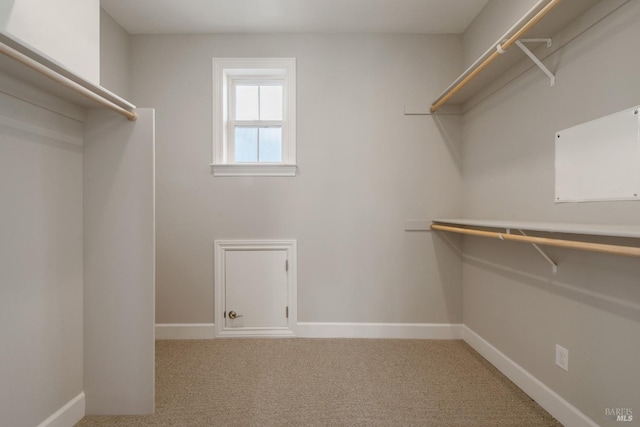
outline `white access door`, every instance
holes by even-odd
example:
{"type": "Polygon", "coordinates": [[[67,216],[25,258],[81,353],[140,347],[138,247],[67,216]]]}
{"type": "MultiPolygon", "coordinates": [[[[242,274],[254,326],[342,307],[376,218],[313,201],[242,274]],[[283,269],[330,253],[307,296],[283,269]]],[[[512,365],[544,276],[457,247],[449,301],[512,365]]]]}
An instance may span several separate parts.
{"type": "Polygon", "coordinates": [[[255,328],[287,328],[287,283],[286,279],[287,267],[287,254],[285,250],[240,250],[227,252],[225,265],[226,311],[226,318],[225,327],[230,328],[250,327],[255,328]]]}
{"type": "Polygon", "coordinates": [[[216,242],[216,259],[218,264],[216,270],[217,289],[216,296],[217,300],[216,331],[218,336],[256,336],[267,335],[290,336],[294,335],[295,295],[295,247],[280,241],[278,245],[273,242],[216,242]]]}

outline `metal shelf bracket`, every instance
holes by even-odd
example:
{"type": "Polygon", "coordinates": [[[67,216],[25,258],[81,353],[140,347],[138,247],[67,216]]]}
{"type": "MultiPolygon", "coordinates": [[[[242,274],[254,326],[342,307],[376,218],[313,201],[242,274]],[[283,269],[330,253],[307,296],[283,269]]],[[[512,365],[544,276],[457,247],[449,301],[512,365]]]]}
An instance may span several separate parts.
{"type": "MultiPolygon", "coordinates": [[[[531,243],[531,244],[542,256],[546,261],[550,263],[552,267],[552,271],[554,275],[557,275],[558,271],[558,267],[557,263],[552,260],[536,243],[531,243]]],[[[527,234],[522,230],[518,230],[523,236],[527,236],[527,234]]],[[[507,233],[511,232],[509,231],[511,230],[507,229],[507,233]]]]}
{"type": "Polygon", "coordinates": [[[517,40],[515,43],[550,79],[550,85],[552,88],[555,84],[555,75],[534,55],[522,42],[541,42],[546,43],[547,47],[551,47],[552,43],[552,38],[533,38],[531,39],[525,39],[517,40]]]}

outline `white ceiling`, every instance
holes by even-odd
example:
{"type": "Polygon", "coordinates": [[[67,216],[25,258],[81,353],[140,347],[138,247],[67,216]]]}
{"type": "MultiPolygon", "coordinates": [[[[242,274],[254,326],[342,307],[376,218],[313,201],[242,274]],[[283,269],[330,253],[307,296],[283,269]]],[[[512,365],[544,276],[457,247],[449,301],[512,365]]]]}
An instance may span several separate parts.
{"type": "Polygon", "coordinates": [[[130,34],[188,33],[421,33],[462,33],[489,0],[101,0],[102,7],[130,34]]]}

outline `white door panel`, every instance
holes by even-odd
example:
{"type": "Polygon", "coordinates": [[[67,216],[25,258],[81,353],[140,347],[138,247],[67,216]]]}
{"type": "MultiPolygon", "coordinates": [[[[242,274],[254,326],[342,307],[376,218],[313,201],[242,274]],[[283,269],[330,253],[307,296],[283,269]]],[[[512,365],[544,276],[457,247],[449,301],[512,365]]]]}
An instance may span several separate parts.
{"type": "Polygon", "coordinates": [[[286,268],[287,250],[239,250],[226,252],[225,260],[226,318],[226,327],[238,328],[242,327],[261,328],[287,327],[287,273],[286,268]],[[229,317],[230,312],[236,313],[229,317]]]}

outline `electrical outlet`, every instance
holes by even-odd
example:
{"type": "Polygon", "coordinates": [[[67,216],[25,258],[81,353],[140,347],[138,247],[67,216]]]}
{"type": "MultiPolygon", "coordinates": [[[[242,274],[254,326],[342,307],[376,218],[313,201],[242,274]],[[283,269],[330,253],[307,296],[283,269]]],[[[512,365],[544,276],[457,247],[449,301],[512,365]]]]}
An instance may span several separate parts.
{"type": "Polygon", "coordinates": [[[555,362],[557,366],[565,370],[566,371],[568,371],[569,361],[569,350],[557,344],[556,345],[556,355],[555,362]]]}

